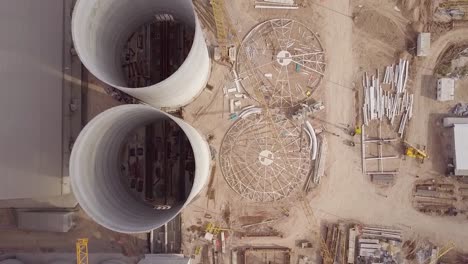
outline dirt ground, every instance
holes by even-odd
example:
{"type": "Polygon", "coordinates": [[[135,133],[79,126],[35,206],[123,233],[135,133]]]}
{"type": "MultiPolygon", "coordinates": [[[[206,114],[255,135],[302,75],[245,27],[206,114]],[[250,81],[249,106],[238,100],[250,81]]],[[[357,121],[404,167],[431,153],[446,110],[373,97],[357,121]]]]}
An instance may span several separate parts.
{"type": "MultiPolygon", "coordinates": [[[[414,54],[417,33],[430,20],[429,13],[432,7],[426,0],[307,0],[301,9],[288,11],[255,9],[251,0],[226,1],[226,8],[237,36],[241,39],[258,23],[271,18],[294,18],[304,23],[319,35],[326,53],[326,74],[315,99],[324,101],[326,116],[314,121],[331,133],[327,136],[328,148],[325,176],[319,186],[306,199],[313,211],[314,217],[308,217],[297,196],[292,196],[280,202],[268,203],[256,203],[243,199],[230,188],[224,179],[217,160],[220,146],[224,135],[232,123],[229,119],[228,104],[223,95],[223,86],[232,85],[233,78],[228,68],[213,62],[210,84],[215,88],[211,91],[205,90],[196,100],[183,109],[184,119],[195,127],[203,134],[213,136],[209,143],[215,151],[213,177],[203,193],[182,212],[184,255],[193,255],[197,246],[208,244],[199,238],[199,232],[209,221],[231,230],[226,231],[227,252],[224,256],[224,263],[229,263],[230,249],[246,246],[278,246],[291,248],[292,263],[296,263],[300,255],[315,259],[319,243],[316,239],[320,224],[326,221],[348,220],[368,224],[393,226],[402,229],[406,237],[427,239],[441,246],[452,240],[460,250],[468,251],[468,232],[460,232],[468,226],[465,217],[433,217],[418,212],[412,207],[411,196],[415,180],[443,176],[443,159],[438,154],[443,147],[435,128],[440,126],[436,119],[448,111],[450,105],[435,102],[434,80],[431,76],[438,56],[449,43],[467,40],[468,28],[458,29],[442,34],[432,43],[431,56],[424,58],[417,58],[411,63],[409,89],[415,94],[414,117],[407,130],[407,140],[413,143],[427,146],[430,158],[423,165],[411,159],[396,161],[400,172],[394,186],[387,188],[376,187],[362,174],[360,146],[352,147],[342,143],[346,140],[360,141],[358,137],[352,138],[342,128],[358,126],[361,104],[358,100],[362,74],[393,63],[404,50],[414,54]],[[269,232],[270,237],[250,237],[231,234],[244,225],[272,219],[268,229],[256,227],[250,231],[264,234],[269,232]],[[302,239],[312,241],[313,248],[302,249],[297,246],[302,239]]],[[[68,251],[73,250],[73,242],[76,237],[86,234],[102,242],[93,249],[116,252],[145,247],[143,238],[132,238],[112,233],[92,224],[85,224],[63,241],[57,236],[39,236],[30,249],[41,247],[68,251]],[[128,249],[122,248],[122,241],[127,241],[128,249]]],[[[87,116],[91,117],[112,106],[120,104],[104,93],[100,82],[91,82],[88,97],[87,116]]],[[[11,250],[22,244],[17,233],[1,233],[0,237],[9,239],[0,239],[0,248],[12,245],[11,250]]],[[[468,102],[468,80],[457,83],[456,100],[468,102]]],[[[195,263],[206,263],[201,256],[197,256],[195,263]]]]}
{"type": "MultiPolygon", "coordinates": [[[[185,228],[210,221],[234,228],[246,217],[260,221],[281,216],[284,208],[288,208],[289,216],[269,225],[281,233],[282,237],[254,238],[228,237],[228,247],[266,245],[286,246],[292,248],[293,264],[299,255],[314,257],[315,249],[301,250],[296,245],[299,239],[313,239],[318,230],[318,224],[324,221],[349,220],[370,224],[394,226],[403,230],[407,238],[414,237],[427,239],[441,246],[452,240],[460,250],[467,250],[468,233],[459,231],[467,227],[467,220],[464,216],[448,218],[425,215],[414,210],[411,203],[413,183],[418,179],[434,177],[443,177],[437,152],[440,146],[436,137],[429,135],[432,130],[427,124],[438,125],[428,121],[439,113],[447,113],[447,104],[439,104],[422,90],[431,88],[421,80],[433,68],[438,55],[449,41],[457,41],[468,36],[465,28],[438,36],[432,47],[431,56],[424,59],[417,58],[411,67],[409,87],[416,96],[414,117],[407,132],[407,140],[428,147],[429,155],[434,157],[421,164],[411,159],[398,159],[397,163],[400,173],[394,186],[386,189],[374,186],[362,173],[360,148],[342,144],[345,139],[360,141],[347,135],[341,127],[348,125],[352,127],[357,124],[358,114],[356,110],[361,105],[356,100],[362,74],[393,63],[405,51],[415,53],[417,31],[423,29],[422,24],[430,20],[428,13],[433,7],[425,1],[383,1],[367,0],[355,1],[332,0],[328,1],[307,1],[307,7],[297,11],[256,11],[249,1],[229,1],[227,8],[240,39],[256,24],[269,18],[285,17],[298,19],[317,32],[327,53],[327,69],[319,99],[324,101],[326,106],[326,118],[322,125],[336,136],[328,136],[329,148],[326,176],[319,187],[308,199],[316,219],[311,227],[299,202],[293,198],[271,204],[259,204],[243,200],[228,187],[218,167],[211,188],[215,193],[215,200],[202,196],[183,212],[185,228]],[[223,216],[226,207],[230,208],[230,222],[226,222],[223,216]],[[212,218],[204,217],[207,212],[212,218]]],[[[223,110],[222,95],[215,98],[216,90],[211,94],[204,94],[184,110],[188,113],[209,102],[210,107],[204,108],[203,114],[198,114],[194,125],[203,132],[215,135],[212,145],[217,149],[230,122],[219,112],[223,110]]],[[[196,235],[189,232],[185,244],[186,254],[192,254],[196,235]]],[[[216,74],[220,70],[215,65],[211,81],[217,87],[223,86],[216,74]]],[[[463,88],[457,88],[457,96],[465,98],[463,88]]],[[[465,82],[460,82],[457,87],[467,87],[465,82]]],[[[314,248],[318,248],[318,242],[313,240],[314,248]]]]}

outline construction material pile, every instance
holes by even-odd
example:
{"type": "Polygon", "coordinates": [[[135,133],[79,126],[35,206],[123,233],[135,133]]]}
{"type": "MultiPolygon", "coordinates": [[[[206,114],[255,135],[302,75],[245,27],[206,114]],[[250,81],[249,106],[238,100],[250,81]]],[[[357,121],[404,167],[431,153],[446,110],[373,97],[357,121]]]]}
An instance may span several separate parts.
{"type": "Polygon", "coordinates": [[[431,215],[446,216],[456,216],[460,214],[467,214],[468,185],[463,183],[455,184],[448,182],[438,181],[433,179],[429,179],[415,184],[413,192],[413,207],[420,212],[431,215]]]}
{"type": "Polygon", "coordinates": [[[455,114],[456,116],[460,116],[463,117],[468,116],[468,104],[464,103],[459,103],[453,108],[452,113],[455,114]]]}
{"type": "Polygon", "coordinates": [[[377,69],[377,74],[373,75],[369,78],[368,74],[364,73],[362,83],[364,91],[363,120],[367,127],[372,120],[377,120],[381,121],[386,118],[392,126],[399,123],[398,134],[403,137],[406,124],[412,118],[413,104],[414,99],[413,94],[409,94],[406,88],[408,79],[409,67],[409,61],[401,59],[398,64],[385,67],[383,79],[377,69]]]}
{"type": "Polygon", "coordinates": [[[353,243],[357,242],[356,251],[358,255],[356,259],[356,264],[379,263],[389,264],[398,263],[402,263],[403,256],[401,251],[402,241],[402,237],[401,230],[384,227],[370,226],[363,226],[359,227],[356,227],[354,233],[350,232],[350,242],[351,240],[351,235],[357,233],[357,238],[353,243]]]}
{"type": "Polygon", "coordinates": [[[344,260],[346,256],[346,250],[347,250],[346,246],[347,238],[346,234],[348,229],[347,225],[343,223],[337,224],[331,224],[326,226],[325,239],[326,251],[322,250],[322,255],[325,259],[329,257],[328,261],[324,261],[324,263],[343,263],[342,260],[344,260]]]}

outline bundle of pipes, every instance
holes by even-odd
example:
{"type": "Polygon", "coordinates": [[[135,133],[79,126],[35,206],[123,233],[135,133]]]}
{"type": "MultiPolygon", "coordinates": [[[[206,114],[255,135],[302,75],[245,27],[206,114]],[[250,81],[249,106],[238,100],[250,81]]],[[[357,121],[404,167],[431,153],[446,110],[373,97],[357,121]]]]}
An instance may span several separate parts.
{"type": "Polygon", "coordinates": [[[397,65],[391,65],[386,67],[385,69],[385,73],[383,81],[383,84],[390,84],[392,90],[396,89],[396,92],[399,93],[406,91],[406,87],[409,69],[409,62],[406,60],[400,59],[399,64],[397,65]]]}
{"type": "Polygon", "coordinates": [[[363,114],[364,123],[367,127],[370,121],[374,120],[378,120],[382,121],[385,116],[389,120],[391,125],[393,126],[397,117],[401,115],[400,125],[398,131],[399,135],[403,137],[404,131],[407,121],[412,118],[413,103],[414,99],[413,94],[409,94],[406,89],[409,67],[408,61],[400,59],[400,63],[397,65],[393,65],[385,67],[385,73],[382,82],[381,81],[379,69],[377,70],[377,74],[370,77],[365,72],[363,78],[364,97],[363,114]],[[383,85],[390,85],[390,89],[384,90],[383,85]]]}
{"type": "Polygon", "coordinates": [[[255,4],[255,8],[266,9],[298,9],[299,7],[300,6],[296,5],[294,0],[265,0],[261,1],[256,1],[255,4]]]}

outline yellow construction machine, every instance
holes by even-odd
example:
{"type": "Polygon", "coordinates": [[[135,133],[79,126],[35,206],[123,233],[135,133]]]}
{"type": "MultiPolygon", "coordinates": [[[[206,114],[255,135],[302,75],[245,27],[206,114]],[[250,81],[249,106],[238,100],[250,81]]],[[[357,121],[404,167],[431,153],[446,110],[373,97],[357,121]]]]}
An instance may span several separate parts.
{"type": "Polygon", "coordinates": [[[425,148],[423,149],[416,147],[408,142],[406,141],[404,141],[404,143],[406,147],[405,151],[405,155],[412,158],[415,158],[421,161],[422,164],[427,157],[428,159],[428,156],[425,150],[425,148]]]}

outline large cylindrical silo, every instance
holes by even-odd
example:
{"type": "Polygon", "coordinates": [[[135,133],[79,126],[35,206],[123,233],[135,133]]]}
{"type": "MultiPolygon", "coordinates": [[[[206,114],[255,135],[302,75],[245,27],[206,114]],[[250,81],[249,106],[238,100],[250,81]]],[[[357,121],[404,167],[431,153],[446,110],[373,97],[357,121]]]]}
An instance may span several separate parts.
{"type": "MultiPolygon", "coordinates": [[[[184,105],[190,102],[200,93],[207,83],[210,72],[210,62],[207,48],[201,28],[195,14],[191,0],[78,0],[74,8],[72,20],[72,33],[75,49],[82,62],[91,73],[106,83],[153,106],[160,107],[176,107],[184,105]],[[122,67],[122,52],[130,37],[141,27],[162,17],[169,17],[183,24],[193,31],[193,41],[190,46],[190,50],[186,49],[187,53],[185,58],[167,78],[156,83],[138,84],[131,89],[126,78],[127,74],[122,67]]],[[[159,55],[151,55],[152,50],[148,50],[148,56],[152,61],[152,65],[156,65],[161,56],[168,56],[164,51],[159,55]]],[[[177,51],[173,51],[170,56],[178,56],[177,51]]],[[[173,58],[164,57],[168,61],[172,63],[173,58]]],[[[134,70],[140,67],[130,67],[134,70]]]]}
{"type": "Polygon", "coordinates": [[[192,127],[180,119],[148,106],[142,105],[124,105],[109,109],[100,114],[85,126],[74,144],[70,161],[70,174],[73,192],[81,207],[94,221],[111,230],[124,233],[133,233],[146,232],[162,226],[174,217],[202,190],[209,178],[210,164],[211,159],[209,147],[204,138],[192,127]],[[174,205],[168,210],[159,210],[143,200],[136,197],[129,188],[128,183],[121,178],[122,172],[120,166],[120,155],[123,142],[127,139],[129,134],[136,128],[157,122],[174,122],[180,128],[190,145],[194,161],[194,170],[191,188],[183,200],[174,205]]]}

